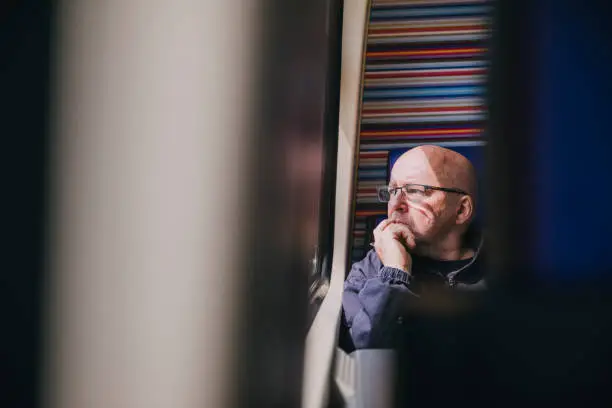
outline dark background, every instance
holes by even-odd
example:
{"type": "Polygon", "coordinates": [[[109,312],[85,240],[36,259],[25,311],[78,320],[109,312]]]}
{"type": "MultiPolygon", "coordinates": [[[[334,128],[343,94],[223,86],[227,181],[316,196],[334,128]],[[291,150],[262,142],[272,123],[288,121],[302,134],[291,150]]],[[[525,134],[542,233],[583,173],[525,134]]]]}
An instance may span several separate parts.
{"type": "Polygon", "coordinates": [[[0,3],[0,137],[2,141],[2,227],[3,245],[0,277],[0,407],[32,407],[37,405],[39,395],[37,385],[40,365],[41,319],[41,302],[43,275],[43,239],[45,227],[44,216],[46,209],[46,151],[49,140],[47,130],[47,113],[49,93],[50,39],[52,9],[50,1],[5,0],[0,3]]]}

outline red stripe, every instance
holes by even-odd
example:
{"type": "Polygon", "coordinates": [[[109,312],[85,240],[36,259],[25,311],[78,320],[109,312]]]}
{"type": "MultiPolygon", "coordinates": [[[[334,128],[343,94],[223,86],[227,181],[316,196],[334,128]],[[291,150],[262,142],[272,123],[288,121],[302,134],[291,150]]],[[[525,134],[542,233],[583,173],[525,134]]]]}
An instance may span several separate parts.
{"type": "Polygon", "coordinates": [[[380,215],[386,215],[386,210],[372,210],[370,211],[356,211],[356,216],[361,216],[380,215]]]}
{"type": "Polygon", "coordinates": [[[368,52],[366,53],[367,57],[375,57],[384,58],[402,56],[427,57],[436,56],[446,56],[465,55],[481,53],[485,51],[485,48],[468,48],[464,49],[445,49],[423,50],[399,51],[384,51],[368,52]]]}
{"type": "Polygon", "coordinates": [[[388,153],[384,152],[360,152],[360,158],[386,158],[388,157],[388,153]]]}
{"type": "Polygon", "coordinates": [[[482,74],[486,73],[486,69],[471,69],[461,71],[457,70],[447,71],[442,70],[434,72],[376,72],[366,73],[364,77],[367,79],[401,78],[424,77],[432,77],[455,76],[464,76],[482,74]]]}
{"type": "Polygon", "coordinates": [[[382,136],[378,137],[366,136],[362,137],[362,141],[366,142],[379,143],[399,143],[404,141],[408,142],[419,141],[435,142],[440,141],[451,141],[455,140],[457,141],[478,139],[480,136],[480,134],[474,134],[470,135],[458,135],[436,136],[382,136]]]}
{"type": "Polygon", "coordinates": [[[444,31],[449,31],[472,30],[484,30],[488,28],[483,25],[467,25],[465,26],[444,26],[422,27],[398,28],[393,29],[383,28],[371,28],[367,34],[388,34],[411,33],[429,32],[444,31]]]}
{"type": "Polygon", "coordinates": [[[367,136],[381,137],[408,136],[413,135],[417,136],[426,135],[445,135],[466,134],[477,133],[479,130],[475,128],[468,128],[466,129],[433,129],[415,130],[411,130],[369,131],[361,132],[361,137],[369,137],[367,136]]]}

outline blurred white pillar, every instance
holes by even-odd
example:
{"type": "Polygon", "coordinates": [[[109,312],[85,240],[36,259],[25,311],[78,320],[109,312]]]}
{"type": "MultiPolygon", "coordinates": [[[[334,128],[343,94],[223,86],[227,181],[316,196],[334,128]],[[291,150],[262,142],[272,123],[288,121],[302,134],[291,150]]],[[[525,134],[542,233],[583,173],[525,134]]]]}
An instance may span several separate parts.
{"type": "Polygon", "coordinates": [[[342,291],[344,281],[348,268],[346,256],[350,248],[349,241],[350,226],[352,221],[352,206],[351,199],[354,195],[354,176],[359,138],[359,126],[367,34],[370,8],[370,2],[366,0],[344,1],[343,12],[341,75],[337,167],[334,237],[334,249],[330,288],[309,331],[306,343],[305,369],[302,402],[303,408],[321,408],[326,406],[329,392],[328,388],[338,339],[338,330],[341,311],[342,291]]]}
{"type": "Polygon", "coordinates": [[[240,238],[245,190],[240,184],[248,170],[244,161],[249,144],[250,91],[258,51],[257,0],[111,0],[99,1],[65,0],[59,9],[55,108],[55,133],[49,291],[46,387],[46,406],[61,408],[196,408],[225,406],[231,393],[233,339],[238,301],[240,238]]]}

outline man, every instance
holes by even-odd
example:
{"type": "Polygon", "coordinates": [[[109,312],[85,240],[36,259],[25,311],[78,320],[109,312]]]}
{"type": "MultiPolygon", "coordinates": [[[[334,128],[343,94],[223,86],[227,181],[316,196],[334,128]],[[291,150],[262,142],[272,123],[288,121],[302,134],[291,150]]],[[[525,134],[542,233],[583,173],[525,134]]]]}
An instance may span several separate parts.
{"type": "Polygon", "coordinates": [[[428,289],[442,286],[461,289],[472,289],[484,287],[482,270],[478,255],[482,241],[470,242],[468,231],[473,220],[476,206],[475,200],[477,185],[475,171],[468,159],[456,152],[442,147],[426,145],[410,149],[398,159],[392,169],[389,186],[379,191],[379,197],[388,203],[388,219],[380,223],[374,231],[373,247],[363,260],[354,264],[345,283],[343,299],[344,321],[354,348],[390,348],[396,345],[394,336],[402,322],[402,307],[408,302],[427,296],[428,289]]]}

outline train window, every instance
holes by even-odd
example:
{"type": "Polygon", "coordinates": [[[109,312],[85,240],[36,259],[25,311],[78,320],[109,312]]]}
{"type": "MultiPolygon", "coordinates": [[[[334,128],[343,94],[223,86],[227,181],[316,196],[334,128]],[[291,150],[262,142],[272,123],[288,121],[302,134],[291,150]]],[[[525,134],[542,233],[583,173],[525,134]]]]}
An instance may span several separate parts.
{"type": "MultiPolygon", "coordinates": [[[[268,97],[273,103],[264,114],[270,117],[271,127],[280,137],[281,142],[273,147],[275,154],[282,158],[281,167],[270,171],[282,188],[282,194],[275,190],[275,207],[265,209],[283,217],[281,245],[295,249],[295,259],[291,259],[291,269],[300,271],[299,275],[292,274],[288,281],[299,280],[307,289],[303,293],[308,315],[306,326],[310,326],[327,292],[330,280],[332,256],[339,113],[340,64],[342,0],[321,0],[308,9],[296,8],[287,2],[284,18],[279,11],[280,28],[270,33],[271,42],[278,43],[283,52],[273,55],[273,62],[265,75],[274,85],[265,85],[268,97]],[[286,16],[300,15],[299,24],[286,16]]],[[[268,148],[265,157],[273,153],[268,148]]],[[[274,183],[268,183],[270,188],[275,188],[274,183]]]]}
{"type": "Polygon", "coordinates": [[[335,191],[338,136],[338,124],[340,89],[340,70],[341,48],[342,18],[342,0],[327,0],[326,31],[326,74],[324,94],[324,108],[322,126],[323,130],[322,137],[319,168],[321,173],[320,190],[320,200],[318,204],[317,219],[318,224],[317,243],[313,248],[311,273],[309,277],[309,322],[311,323],[321,303],[327,292],[331,275],[331,265],[333,250],[335,191]]]}

